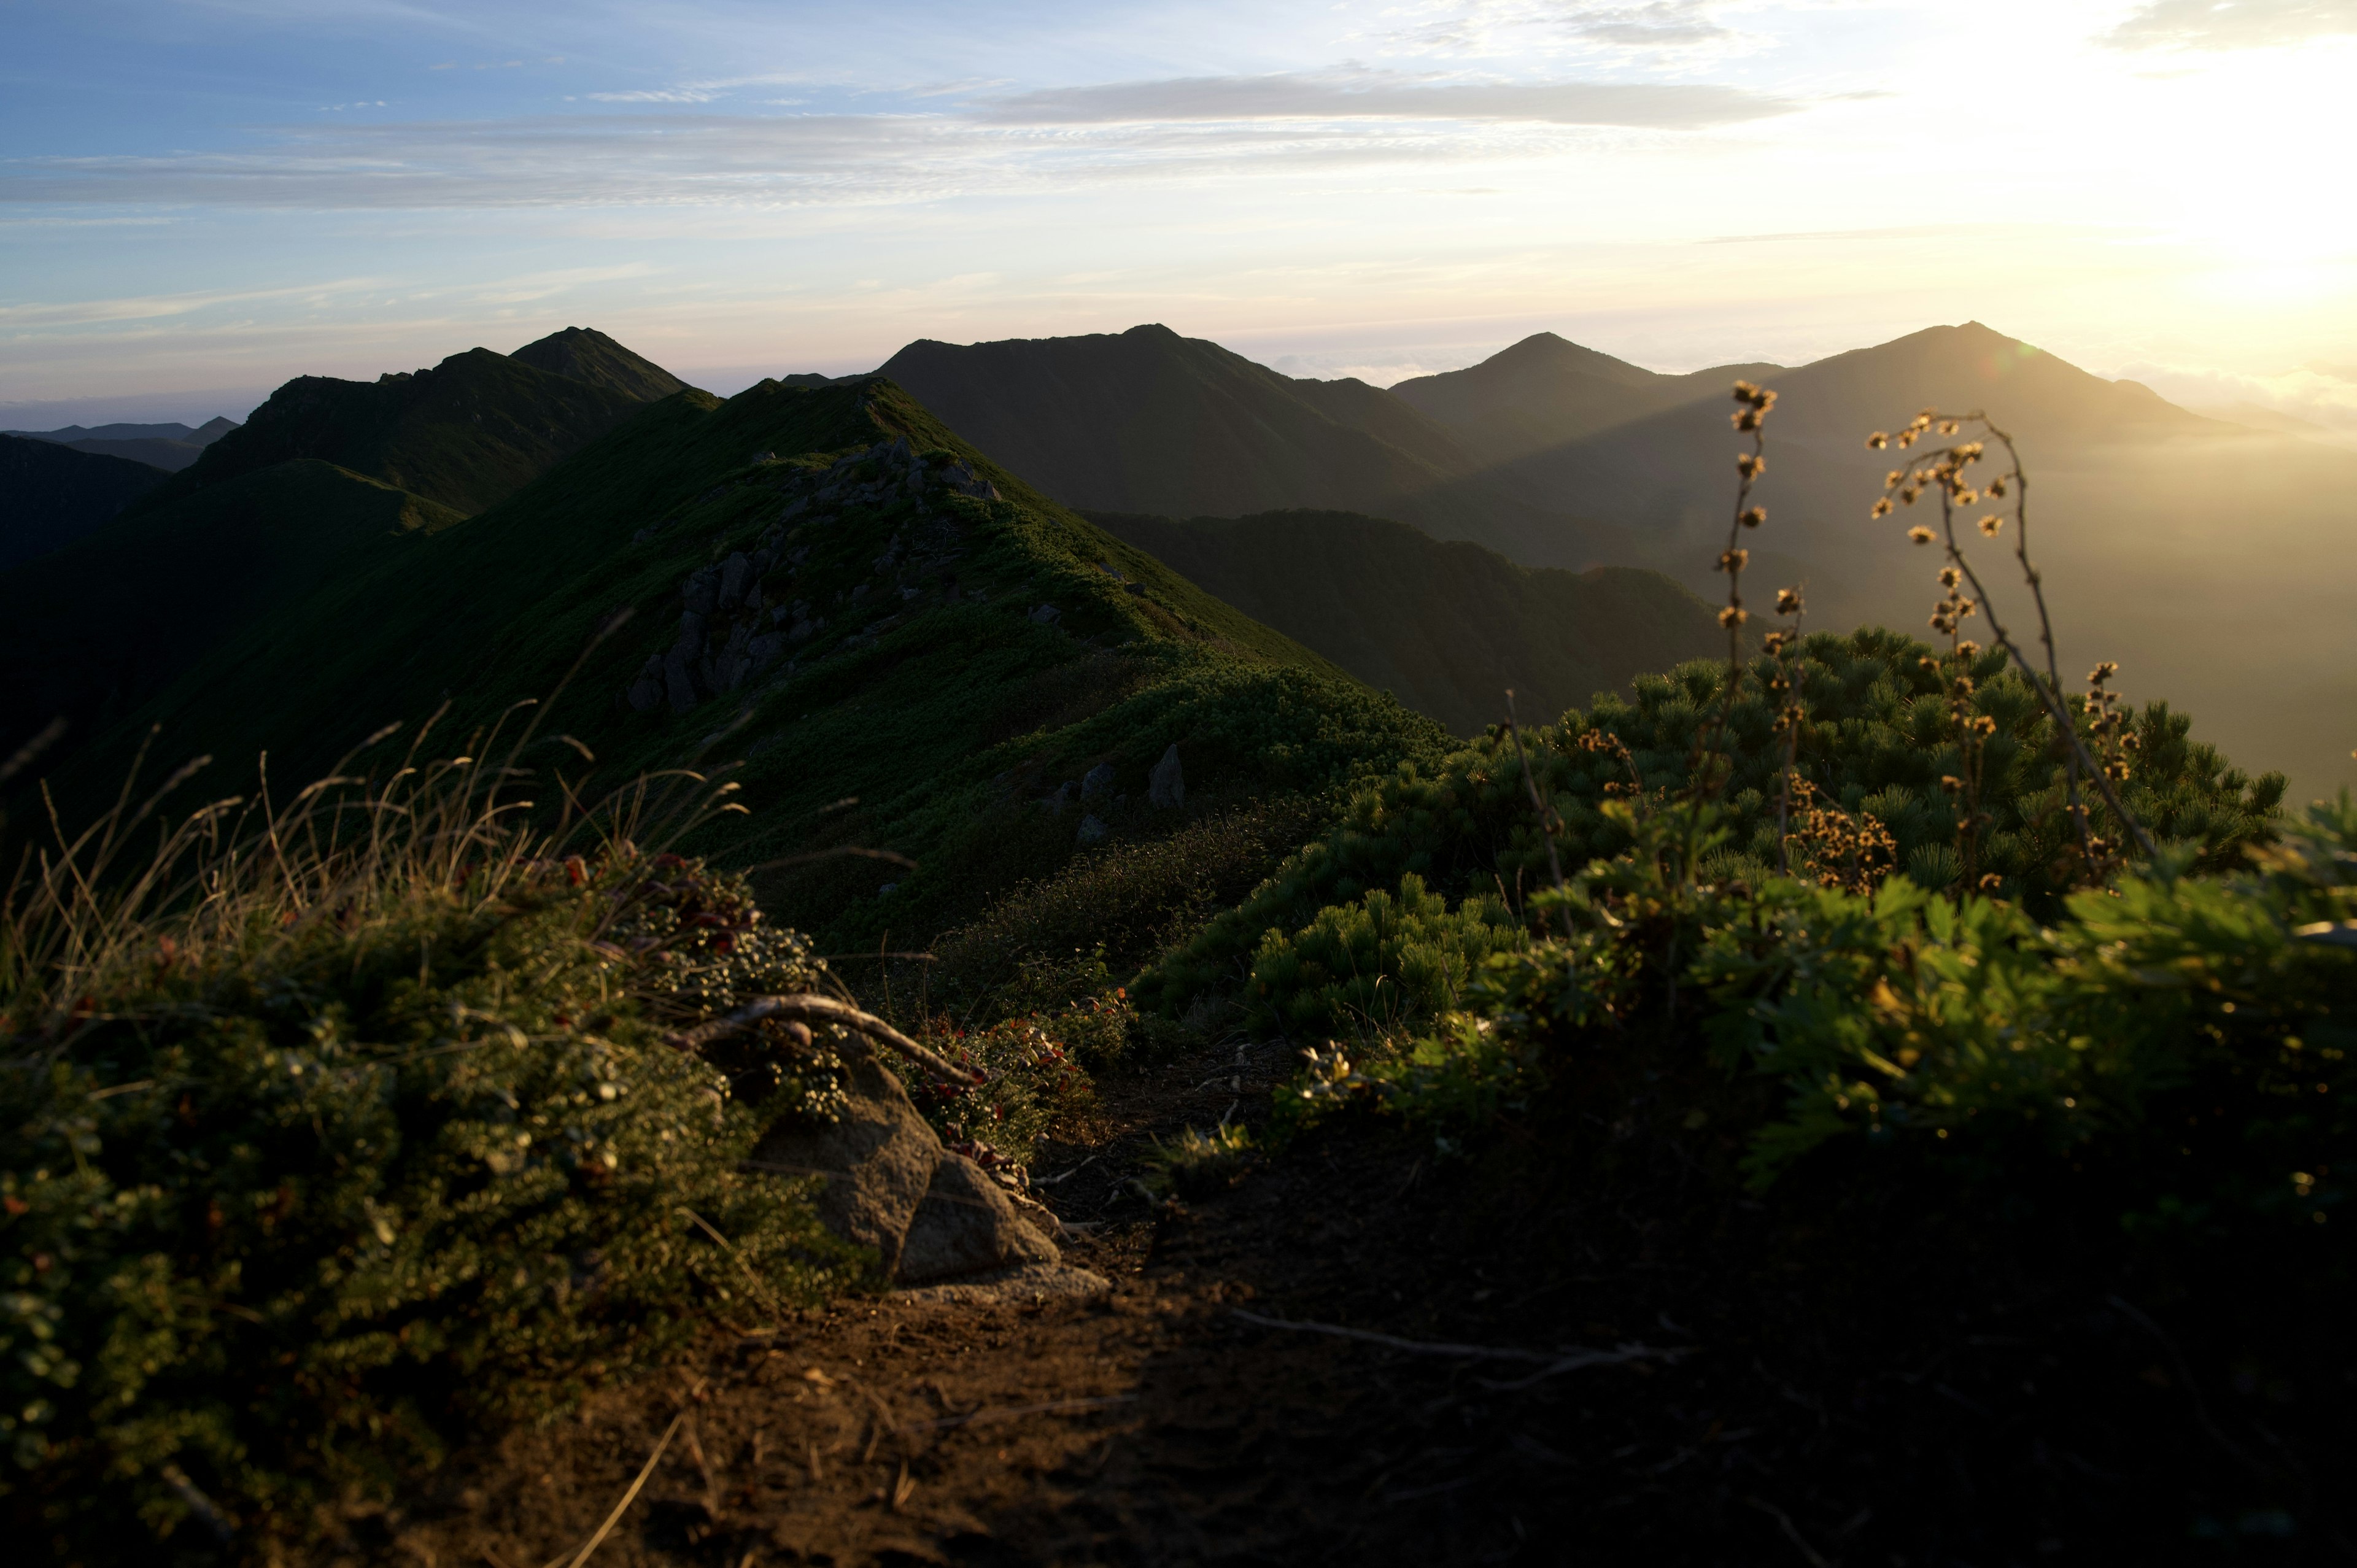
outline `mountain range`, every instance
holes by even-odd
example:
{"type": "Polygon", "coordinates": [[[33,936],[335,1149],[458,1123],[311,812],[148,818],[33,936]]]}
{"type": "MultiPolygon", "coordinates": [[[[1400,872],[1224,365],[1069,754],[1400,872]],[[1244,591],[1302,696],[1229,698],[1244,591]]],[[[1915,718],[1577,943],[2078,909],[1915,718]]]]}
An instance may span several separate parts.
{"type": "Polygon", "coordinates": [[[86,453],[126,458],[174,473],[194,463],[209,444],[239,426],[233,421],[219,416],[196,428],[178,423],[151,424],[113,424],[96,427],[70,426],[50,431],[8,431],[2,434],[50,442],[86,453]]]}
{"type": "MultiPolygon", "coordinates": [[[[80,736],[132,711],[224,638],[275,607],[309,598],[387,535],[436,531],[496,503],[683,383],[599,334],[571,328],[507,356],[476,348],[426,370],[361,382],[304,376],[284,385],[241,426],[219,435],[190,467],[168,477],[149,468],[111,523],[19,563],[0,583],[0,752],[59,716],[80,736]],[[581,377],[541,366],[573,366],[581,377]]],[[[123,462],[44,445],[39,450],[83,465],[123,462]]]]}
{"type": "MultiPolygon", "coordinates": [[[[718,401],[600,334],[573,328],[503,356],[479,348],[373,383],[300,377],[89,536],[0,573],[0,750],[63,714],[95,779],[156,722],[192,749],[317,761],[383,719],[452,703],[453,722],[487,722],[510,700],[550,689],[611,613],[637,616],[583,667],[597,700],[565,699],[565,729],[606,756],[652,767],[702,743],[833,759],[866,725],[903,736],[907,768],[860,782],[863,811],[826,832],[868,832],[878,845],[965,843],[925,774],[1042,725],[1060,738],[955,810],[989,814],[1080,751],[1088,722],[1132,700],[1196,712],[1187,746],[1239,779],[1254,768],[1232,737],[1267,721],[1203,693],[1259,690],[1279,668],[1394,749],[1426,745],[1411,708],[1462,733],[1496,720],[1510,685],[1531,721],[1721,644],[1709,605],[1734,481],[1726,385],[1740,373],[1779,389],[1749,590],[1804,582],[1816,625],[1920,623],[1938,562],[1864,515],[1886,462],[1859,438],[1931,402],[1987,408],[2020,436],[2038,487],[2040,548],[2066,666],[2121,658],[2139,694],[2171,694],[2240,758],[2321,783],[2349,749],[2357,650],[2327,577],[2306,567],[2344,530],[2357,458],[2207,419],[1968,323],[1790,370],[1750,364],[1668,377],[1542,333],[1476,366],[1392,388],[1290,378],[1157,326],[1086,338],[973,345],[915,342],[870,377],[791,376],[718,401]],[[952,755],[893,715],[935,710],[903,668],[961,693],[952,755]],[[752,574],[765,621],[721,604],[730,572],[752,574]],[[1016,656],[1018,621],[1062,639],[1046,664],[1016,656]],[[801,519],[857,517],[822,541],[801,519]],[[955,542],[936,525],[982,507],[955,542]]],[[[1123,768],[1179,738],[1122,731],[1123,768]]],[[[831,871],[834,912],[848,919],[856,890],[831,871]]],[[[104,458],[29,440],[16,444],[90,464],[104,458]]]]}

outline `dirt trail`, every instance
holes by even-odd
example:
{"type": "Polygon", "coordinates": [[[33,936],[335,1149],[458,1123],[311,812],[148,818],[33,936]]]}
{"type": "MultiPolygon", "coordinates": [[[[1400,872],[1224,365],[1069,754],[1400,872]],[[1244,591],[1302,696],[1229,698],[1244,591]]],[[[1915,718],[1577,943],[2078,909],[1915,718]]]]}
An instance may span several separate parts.
{"type": "Polygon", "coordinates": [[[596,1397],[577,1417],[457,1465],[386,1533],[385,1561],[530,1568],[572,1562],[677,1420],[663,1456],[591,1562],[623,1564],[1534,1563],[2036,1563],[2184,1546],[2182,1523],[2151,1509],[2174,1470],[2214,1462],[2132,1332],[1979,1274],[1976,1310],[1959,1312],[1953,1268],[1866,1281],[1831,1314],[1798,1280],[1826,1266],[1805,1230],[1757,1208],[1679,1223],[1628,1203],[1630,1187],[1546,1197],[1432,1159],[1432,1144],[1363,1122],[1317,1134],[1221,1195],[1155,1212],[1125,1187],[1150,1135],[1256,1111],[1288,1058],[1272,1047],[1241,1063],[1226,1051],[1107,1078],[1103,1115],[1083,1142],[1050,1148],[1042,1171],[1079,1170],[1045,1191],[1082,1236],[1067,1255],[1114,1281],[1109,1297],[1017,1307],[849,1299],[770,1339],[718,1336],[673,1371],[596,1397]],[[1440,1353],[1255,1323],[1237,1312],[1502,1353],[1440,1353]]]}

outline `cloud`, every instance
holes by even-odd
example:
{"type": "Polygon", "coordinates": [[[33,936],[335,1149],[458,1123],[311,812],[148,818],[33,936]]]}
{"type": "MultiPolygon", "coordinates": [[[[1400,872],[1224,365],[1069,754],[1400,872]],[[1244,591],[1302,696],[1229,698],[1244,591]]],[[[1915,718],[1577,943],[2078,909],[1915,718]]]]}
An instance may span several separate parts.
{"type": "Polygon", "coordinates": [[[2105,36],[2104,41],[2116,48],[2220,50],[2281,46],[2328,37],[2357,35],[2357,0],[2148,0],[2105,36]]]}
{"type": "Polygon", "coordinates": [[[1328,121],[1361,120],[1502,122],[1681,129],[1765,118],[1797,109],[1794,102],[1739,88],[1697,84],[1439,82],[1394,73],[1359,72],[1342,76],[1297,74],[1180,79],[1039,91],[996,100],[983,107],[984,119],[1009,124],[1099,124],[1284,120],[1328,121]]]}
{"type": "Polygon", "coordinates": [[[1415,49],[1475,53],[1503,52],[1538,43],[1617,50],[1680,51],[1728,49],[1744,44],[1744,37],[1718,20],[1721,0],[1648,0],[1640,4],[1600,3],[1597,0],[1438,0],[1420,8],[1427,17],[1394,31],[1391,41],[1415,49]]]}
{"type": "Polygon", "coordinates": [[[317,209],[520,207],[804,207],[1052,191],[1087,183],[1233,179],[1269,170],[1464,163],[1559,155],[1608,134],[1663,134],[1793,112],[1800,103],[1727,87],[1595,84],[1481,85],[1361,73],[1346,78],[1222,78],[1025,94],[958,113],[865,114],[584,113],[505,120],[280,127],[276,145],[253,152],[0,159],[0,204],[159,204],[317,209]]]}
{"type": "Polygon", "coordinates": [[[721,95],[721,90],[714,88],[679,88],[674,89],[595,92],[580,95],[593,101],[615,102],[702,103],[712,102],[721,95]]]}

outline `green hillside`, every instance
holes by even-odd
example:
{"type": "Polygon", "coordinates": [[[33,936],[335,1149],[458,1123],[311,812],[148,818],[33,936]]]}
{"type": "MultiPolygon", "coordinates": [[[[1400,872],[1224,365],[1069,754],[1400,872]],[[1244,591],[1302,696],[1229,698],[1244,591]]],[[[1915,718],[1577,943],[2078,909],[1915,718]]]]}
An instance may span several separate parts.
{"type": "MultiPolygon", "coordinates": [[[[385,536],[444,527],[460,519],[449,509],[327,463],[301,459],[238,477],[165,508],[124,519],[56,552],[0,575],[0,751],[11,751],[34,731],[62,716],[77,738],[133,709],[221,638],[286,604],[312,595],[385,536]]],[[[247,699],[266,710],[273,683],[265,680],[247,699]]]]}
{"type": "Polygon", "coordinates": [[[1465,736],[1505,717],[1503,690],[1512,687],[1523,716],[1542,723],[1644,674],[1724,651],[1725,639],[1711,607],[1665,575],[1640,568],[1527,569],[1469,542],[1442,542],[1402,523],[1347,513],[1308,510],[1184,520],[1092,512],[1092,521],[1159,558],[1201,587],[1465,736]]]}
{"type": "MultiPolygon", "coordinates": [[[[276,778],[307,777],[386,721],[423,719],[446,702],[449,745],[522,700],[552,693],[618,611],[633,617],[596,648],[539,721],[544,737],[568,733],[595,751],[609,781],[682,760],[741,758],[747,817],[716,848],[740,865],[843,843],[891,850],[923,863],[914,875],[873,860],[829,860],[775,887],[797,919],[850,936],[889,928],[925,934],[998,886],[1059,865],[1077,846],[1082,810],[1042,803],[1100,764],[1111,764],[1116,785],[1088,809],[1117,834],[1157,832],[1243,793],[1320,791],[1445,746],[1445,732],[992,466],[888,381],[818,388],[758,386],[726,402],[694,392],[665,401],[478,518],[371,539],[318,590],[281,601],[174,683],[76,769],[82,789],[117,771],[150,721],[165,725],[164,754],[248,757],[267,748],[276,778]],[[1176,743],[1187,774],[1186,809],[1158,813],[1146,804],[1146,771],[1176,743]]],[[[551,738],[530,759],[551,765],[576,755],[551,738]]]]}
{"type": "Polygon", "coordinates": [[[0,434],[0,569],[54,550],[98,528],[166,479],[162,469],[117,456],[89,453],[46,440],[0,434]]]}

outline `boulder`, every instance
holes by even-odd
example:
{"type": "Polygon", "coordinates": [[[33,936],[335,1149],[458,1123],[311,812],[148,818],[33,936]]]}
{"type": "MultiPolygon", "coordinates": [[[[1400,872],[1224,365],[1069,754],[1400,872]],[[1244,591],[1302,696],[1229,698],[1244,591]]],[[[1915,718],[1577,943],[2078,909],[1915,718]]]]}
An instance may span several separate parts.
{"type": "Polygon", "coordinates": [[[1091,846],[1103,842],[1109,836],[1109,829],[1103,821],[1092,813],[1085,816],[1080,825],[1076,837],[1077,844],[1083,847],[1091,846]]]}
{"type": "Polygon", "coordinates": [[[1082,782],[1081,794],[1083,800],[1092,800],[1112,791],[1115,781],[1115,771],[1109,763],[1101,763],[1085,773],[1082,782]]]}
{"type": "Polygon", "coordinates": [[[1150,801],[1157,808],[1176,808],[1183,805],[1185,793],[1183,775],[1178,746],[1174,741],[1151,771],[1149,778],[1150,801]]]}
{"type": "Polygon", "coordinates": [[[1054,1263],[1061,1258],[1057,1247],[1018,1214],[1009,1197],[972,1159],[946,1152],[934,1168],[927,1193],[906,1229],[894,1276],[900,1284],[921,1284],[1026,1264],[1054,1263]]]}
{"type": "Polygon", "coordinates": [[[1035,623],[1052,626],[1060,620],[1062,612],[1051,605],[1043,603],[1028,614],[1028,618],[1035,623]]]}
{"type": "Polygon", "coordinates": [[[752,1153],[751,1167],[780,1174],[823,1176],[826,1185],[816,1204],[819,1218],[835,1235],[877,1252],[882,1270],[896,1284],[914,1286],[981,1275],[992,1283],[1017,1280],[1024,1294],[1084,1294],[1096,1276],[1068,1278],[1056,1244],[976,1163],[945,1149],[897,1080],[863,1041],[852,1040],[838,1048],[848,1072],[845,1107],[831,1124],[794,1118],[771,1127],[752,1153]]]}
{"type": "Polygon", "coordinates": [[[874,1248],[887,1274],[898,1270],[904,1237],[930,1189],[945,1152],[900,1085],[865,1046],[852,1042],[838,1052],[849,1070],[846,1105],[834,1123],[812,1125],[798,1122],[770,1128],[751,1156],[757,1166],[787,1173],[824,1175],[828,1183],[817,1204],[819,1218],[834,1234],[859,1246],[874,1248]]]}

